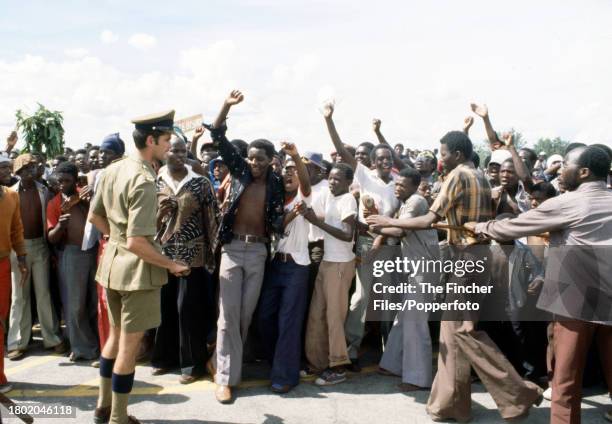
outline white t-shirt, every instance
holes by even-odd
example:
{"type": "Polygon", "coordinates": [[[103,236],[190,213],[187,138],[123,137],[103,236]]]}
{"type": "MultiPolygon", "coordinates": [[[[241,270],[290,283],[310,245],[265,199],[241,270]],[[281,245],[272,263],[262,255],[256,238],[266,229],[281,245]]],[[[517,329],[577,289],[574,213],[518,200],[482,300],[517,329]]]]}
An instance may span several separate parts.
{"type": "MultiPolygon", "coordinates": [[[[316,214],[320,217],[324,216],[324,222],[329,225],[347,231],[350,227],[343,221],[349,217],[357,215],[357,203],[354,197],[351,193],[347,193],[337,196],[332,195],[329,189],[325,189],[318,198],[317,201],[319,210],[324,210],[322,215],[316,214]]],[[[323,260],[331,262],[347,262],[353,260],[355,256],[353,252],[353,241],[347,242],[342,241],[323,231],[324,235],[324,253],[323,260]]],[[[314,204],[312,210],[316,210],[314,204]]]]}
{"type": "MultiPolygon", "coordinates": [[[[310,224],[303,216],[297,215],[285,228],[284,233],[284,237],[279,240],[277,249],[279,252],[291,254],[295,262],[300,265],[310,265],[310,258],[308,248],[308,236],[310,228],[310,224]]],[[[284,209],[286,213],[290,212],[297,202],[304,201],[307,206],[311,207],[312,194],[306,197],[302,195],[301,190],[298,189],[298,193],[290,203],[286,205],[284,209]]]]}
{"type": "MultiPolygon", "coordinates": [[[[378,210],[378,214],[388,216],[392,216],[399,206],[399,202],[394,194],[395,186],[394,177],[391,173],[391,180],[387,183],[378,177],[376,170],[371,170],[358,162],[354,174],[354,179],[360,186],[360,199],[364,199],[364,195],[368,195],[373,199],[378,210]]],[[[359,207],[359,221],[365,223],[365,219],[363,216],[363,207],[359,207]]]]}
{"type": "MultiPolygon", "coordinates": [[[[322,180],[314,186],[311,186],[311,190],[312,206],[313,210],[317,216],[324,216],[324,210],[321,209],[321,202],[317,201],[322,192],[326,191],[328,188],[328,180],[322,180]]],[[[324,237],[324,232],[316,226],[310,224],[310,230],[308,236],[308,242],[314,242],[318,240],[322,240],[324,237]]]]}

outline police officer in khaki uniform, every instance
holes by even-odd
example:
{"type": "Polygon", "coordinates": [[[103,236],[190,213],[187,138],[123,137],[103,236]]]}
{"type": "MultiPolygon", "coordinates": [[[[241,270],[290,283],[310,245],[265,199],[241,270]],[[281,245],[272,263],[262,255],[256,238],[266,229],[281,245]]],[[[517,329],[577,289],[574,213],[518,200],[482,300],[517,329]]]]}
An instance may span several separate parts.
{"type": "Polygon", "coordinates": [[[109,240],[99,264],[96,279],[106,289],[110,327],[110,333],[100,358],[100,391],[94,418],[95,423],[139,423],[134,417],[127,415],[127,406],[134,379],[135,360],[140,342],[145,331],[159,326],[161,321],[160,304],[160,289],[167,281],[167,270],[178,276],[189,274],[189,267],[185,264],[173,261],[162,255],[160,247],[155,243],[157,203],[155,181],[156,175],[150,163],[155,160],[163,160],[168,152],[173,128],[174,110],[132,120],[135,125],[133,137],[137,150],[136,154],[113,163],[105,169],[91,205],[89,219],[109,240]]]}

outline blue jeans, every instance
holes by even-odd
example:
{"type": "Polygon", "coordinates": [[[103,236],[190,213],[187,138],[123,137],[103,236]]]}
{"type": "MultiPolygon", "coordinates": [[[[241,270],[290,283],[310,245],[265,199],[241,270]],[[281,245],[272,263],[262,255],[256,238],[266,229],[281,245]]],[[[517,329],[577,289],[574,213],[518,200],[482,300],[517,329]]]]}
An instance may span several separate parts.
{"type": "Polygon", "coordinates": [[[272,363],[271,382],[275,384],[295,386],[299,383],[300,357],[301,359],[302,328],[305,316],[307,303],[309,266],[299,265],[292,261],[285,262],[275,259],[267,267],[260,298],[258,322],[263,344],[268,358],[272,363]]]}

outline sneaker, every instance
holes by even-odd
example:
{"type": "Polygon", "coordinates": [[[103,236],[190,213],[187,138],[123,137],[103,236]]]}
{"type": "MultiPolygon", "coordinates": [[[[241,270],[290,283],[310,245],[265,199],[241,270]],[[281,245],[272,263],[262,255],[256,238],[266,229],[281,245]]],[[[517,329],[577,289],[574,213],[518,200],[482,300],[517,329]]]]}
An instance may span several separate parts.
{"type": "Polygon", "coordinates": [[[322,386],[331,385],[337,384],[346,381],[346,373],[342,371],[343,372],[334,371],[330,369],[326,369],[320,376],[320,377],[315,380],[315,384],[322,386]]]}
{"type": "Polygon", "coordinates": [[[13,388],[11,384],[7,382],[8,383],[2,384],[0,384],[0,393],[4,394],[5,393],[10,392],[13,388]]]}
{"type": "Polygon", "coordinates": [[[553,400],[552,399],[552,388],[550,387],[543,392],[543,398],[549,401],[553,400]]]}

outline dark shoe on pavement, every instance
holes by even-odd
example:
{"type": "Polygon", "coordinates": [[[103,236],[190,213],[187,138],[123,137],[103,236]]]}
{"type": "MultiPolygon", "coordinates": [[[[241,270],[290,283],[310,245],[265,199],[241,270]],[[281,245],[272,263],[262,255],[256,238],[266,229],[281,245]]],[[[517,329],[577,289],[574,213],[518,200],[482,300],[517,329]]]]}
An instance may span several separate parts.
{"type": "Polygon", "coordinates": [[[359,360],[357,359],[351,359],[351,364],[347,365],[346,364],[346,369],[349,371],[353,372],[358,373],[362,371],[362,369],[359,363],[359,360]]]}
{"type": "Polygon", "coordinates": [[[307,378],[312,377],[316,375],[316,372],[309,367],[304,367],[306,368],[301,369],[299,374],[301,378],[307,378]]]}
{"type": "Polygon", "coordinates": [[[227,404],[231,402],[232,400],[232,392],[230,387],[226,385],[218,385],[216,390],[215,392],[215,396],[217,401],[223,404],[227,404]]]}
{"type": "Polygon", "coordinates": [[[57,345],[52,348],[55,354],[65,354],[68,350],[68,344],[65,342],[67,341],[62,341],[57,345]]]}
{"type": "Polygon", "coordinates": [[[337,384],[346,381],[346,373],[342,371],[335,371],[331,369],[326,369],[320,376],[320,377],[315,380],[315,384],[322,386],[331,385],[337,384]]]}
{"type": "Polygon", "coordinates": [[[109,422],[110,420],[111,410],[111,406],[108,406],[104,407],[97,407],[94,411],[94,423],[97,424],[105,424],[109,422]]]}
{"type": "Polygon", "coordinates": [[[7,358],[12,361],[16,360],[20,358],[24,355],[26,351],[22,349],[18,349],[10,351],[7,354],[7,358]]]}
{"type": "Polygon", "coordinates": [[[270,387],[270,390],[275,393],[281,394],[285,394],[289,392],[292,388],[292,386],[288,385],[284,385],[276,383],[272,383],[270,387]]]}

